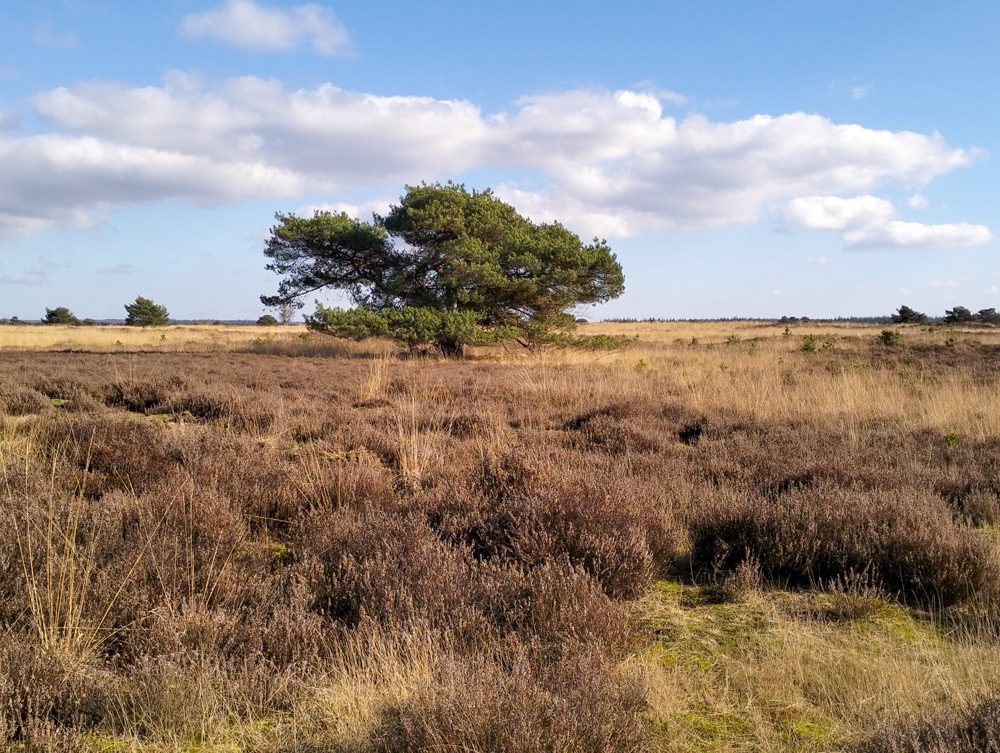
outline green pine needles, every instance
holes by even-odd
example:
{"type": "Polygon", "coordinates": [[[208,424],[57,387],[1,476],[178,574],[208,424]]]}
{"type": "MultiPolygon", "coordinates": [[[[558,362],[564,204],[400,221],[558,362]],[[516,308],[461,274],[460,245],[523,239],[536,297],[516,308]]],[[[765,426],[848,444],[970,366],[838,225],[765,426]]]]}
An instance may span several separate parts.
{"type": "Polygon", "coordinates": [[[587,245],[559,223],[536,224],[487,191],[467,191],[463,185],[445,184],[411,186],[386,216],[375,216],[373,222],[360,222],[343,213],[318,212],[308,219],[279,214],[265,249],[269,269],[283,276],[276,296],[261,296],[267,307],[296,302],[303,296],[327,288],[344,291],[356,307],[348,310],[320,306],[306,321],[312,329],[353,339],[387,335],[410,347],[431,343],[447,356],[461,356],[466,345],[488,344],[515,339],[527,344],[545,341],[554,332],[572,330],[576,320],[569,310],[581,304],[601,303],[617,297],[625,290],[622,269],[605,241],[596,239],[587,245]]]}

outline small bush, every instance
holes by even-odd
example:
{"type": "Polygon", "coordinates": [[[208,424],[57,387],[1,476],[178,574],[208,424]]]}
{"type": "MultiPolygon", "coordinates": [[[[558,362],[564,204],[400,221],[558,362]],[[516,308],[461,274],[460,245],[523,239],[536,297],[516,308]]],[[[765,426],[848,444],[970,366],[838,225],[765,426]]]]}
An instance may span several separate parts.
{"type": "MultiPolygon", "coordinates": [[[[109,705],[111,679],[90,663],[75,661],[71,658],[44,651],[33,643],[7,633],[0,638],[0,747],[6,750],[35,749],[36,744],[58,738],[60,732],[64,735],[74,728],[78,731],[86,730],[103,717],[109,705]]],[[[69,750],[68,739],[53,747],[39,745],[38,749],[69,750]]]]}
{"type": "Polygon", "coordinates": [[[531,568],[550,562],[565,562],[591,575],[613,598],[631,598],[640,593],[673,562],[677,544],[668,516],[649,500],[624,485],[596,475],[556,473],[542,465],[529,472],[516,466],[488,473],[480,489],[487,494],[483,498],[450,496],[433,511],[432,522],[446,539],[467,546],[478,559],[498,559],[531,568]]]}
{"type": "Polygon", "coordinates": [[[455,660],[443,667],[431,685],[402,706],[388,712],[371,740],[378,749],[396,753],[436,750],[475,751],[482,753],[541,753],[563,751],[636,753],[648,747],[642,716],[646,706],[645,692],[638,678],[620,675],[610,663],[596,655],[582,652],[549,669],[536,669],[522,650],[514,648],[503,656],[455,660]]]}
{"type": "Polygon", "coordinates": [[[110,413],[106,416],[66,421],[49,425],[46,430],[49,448],[56,456],[63,455],[80,471],[78,491],[96,497],[115,489],[138,493],[152,489],[172,476],[180,466],[182,458],[177,448],[173,447],[164,428],[130,416],[110,413]]]}
{"type": "Polygon", "coordinates": [[[108,386],[105,398],[106,404],[113,407],[120,407],[133,412],[142,413],[162,412],[167,409],[168,404],[177,387],[161,380],[122,380],[113,382],[108,386]]]}
{"type": "Polygon", "coordinates": [[[897,330],[883,330],[879,336],[879,340],[882,345],[891,347],[900,345],[903,341],[903,336],[901,332],[897,330]]]}
{"type": "Polygon", "coordinates": [[[33,389],[18,385],[4,384],[0,386],[0,414],[5,414],[13,416],[23,416],[41,413],[51,407],[50,401],[44,395],[33,389]]]}
{"type": "Polygon", "coordinates": [[[301,534],[305,555],[315,560],[319,569],[313,591],[313,608],[321,614],[349,627],[357,626],[365,617],[388,625],[404,625],[423,620],[438,626],[447,626],[460,633],[483,631],[481,620],[467,597],[474,577],[470,563],[461,551],[444,543],[420,519],[374,512],[358,515],[350,511],[317,511],[303,519],[301,534]]]}
{"type": "Polygon", "coordinates": [[[792,491],[773,500],[734,494],[705,507],[694,519],[690,528],[694,564],[710,570],[733,570],[749,558],[755,558],[766,576],[797,586],[827,585],[837,582],[864,582],[925,606],[948,606],[991,588],[999,574],[985,546],[964,529],[954,526],[950,510],[937,497],[909,490],[859,492],[822,485],[814,488],[792,491]]]}
{"type": "Polygon", "coordinates": [[[855,748],[855,753],[1000,753],[1000,699],[990,699],[964,712],[951,712],[927,719],[915,719],[887,728],[855,748]]]}

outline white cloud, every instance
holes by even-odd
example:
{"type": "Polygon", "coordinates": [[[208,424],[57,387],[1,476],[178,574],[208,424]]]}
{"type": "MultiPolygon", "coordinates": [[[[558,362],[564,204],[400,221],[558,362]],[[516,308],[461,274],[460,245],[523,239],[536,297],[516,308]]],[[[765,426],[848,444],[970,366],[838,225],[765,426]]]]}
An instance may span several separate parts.
{"type": "MultiPolygon", "coordinates": [[[[447,178],[469,170],[496,168],[532,176],[533,184],[510,183],[496,187],[497,193],[537,220],[559,220],[582,235],[628,236],[652,229],[707,227],[756,221],[778,203],[805,197],[821,203],[798,208],[815,214],[807,225],[843,230],[836,212],[858,213],[858,207],[822,206],[823,199],[889,184],[917,186],[969,162],[974,154],[948,146],[940,136],[875,130],[801,113],[716,123],[696,114],[681,121],[663,114],[660,97],[650,92],[577,90],[525,97],[509,112],[485,115],[471,101],[353,93],[328,84],[309,90],[287,91],[280,82],[246,76],[207,90],[198,76],[173,71],[162,86],[130,88],[101,81],[39,93],[31,100],[36,111],[62,132],[19,138],[0,136],[0,233],[23,233],[54,222],[84,223],[119,203],[177,197],[205,203],[223,203],[261,195],[279,198],[447,178]]],[[[885,233],[893,211],[890,203],[868,196],[866,212],[876,212],[885,233]]],[[[913,227],[891,228],[902,243],[916,235],[913,227]]],[[[953,237],[976,226],[954,226],[953,237]]],[[[851,242],[861,246],[873,239],[866,236],[851,242]]]]}
{"type": "Polygon", "coordinates": [[[962,284],[958,279],[950,279],[948,280],[932,280],[929,282],[930,286],[940,288],[959,288],[962,284]]]}
{"type": "Polygon", "coordinates": [[[786,202],[780,211],[780,219],[788,224],[809,228],[839,231],[845,243],[852,247],[882,247],[903,248],[922,247],[945,248],[979,245],[992,241],[994,237],[988,227],[966,223],[933,225],[899,220],[894,205],[887,200],[868,195],[851,198],[832,196],[803,196],[786,202]]]}
{"type": "Polygon", "coordinates": [[[111,206],[121,203],[142,203],[169,197],[181,197],[205,204],[218,204],[254,196],[293,196],[301,194],[304,185],[299,175],[265,163],[248,161],[218,162],[209,157],[115,143],[85,136],[42,135],[15,139],[0,139],[0,229],[12,235],[25,234],[59,223],[85,228],[93,227],[111,206]]]}
{"type": "Polygon", "coordinates": [[[67,32],[59,31],[51,20],[44,22],[36,28],[34,35],[35,42],[41,46],[57,49],[67,50],[79,47],[79,40],[77,36],[74,32],[67,32]]]}
{"type": "Polygon", "coordinates": [[[104,275],[124,275],[131,274],[134,265],[127,263],[120,263],[112,267],[98,268],[97,273],[104,275]]]}
{"type": "Polygon", "coordinates": [[[731,123],[713,123],[698,114],[680,122],[660,116],[653,101],[594,92],[570,92],[523,100],[519,113],[498,119],[495,126],[504,137],[505,162],[544,167],[552,183],[531,198],[522,192],[516,198],[542,213],[599,234],[636,234],[647,228],[701,227],[756,221],[771,202],[805,194],[866,191],[883,184],[921,185],[935,176],[970,162],[970,153],[948,147],[940,136],[870,130],[857,125],[837,125],[820,116],[797,113],[775,117],[763,115],[731,123]]]}
{"type": "Polygon", "coordinates": [[[996,294],[1000,293],[1000,287],[995,285],[991,285],[986,288],[984,288],[983,292],[989,294],[996,294]]]}
{"type": "Polygon", "coordinates": [[[0,282],[8,284],[35,284],[43,282],[45,278],[44,272],[34,270],[32,271],[10,273],[0,277],[0,282]]]}
{"type": "Polygon", "coordinates": [[[870,85],[863,85],[853,86],[851,89],[851,96],[856,100],[860,100],[866,98],[872,91],[873,87],[870,85]]]}
{"type": "Polygon", "coordinates": [[[356,220],[370,221],[374,214],[384,215],[388,213],[390,206],[397,200],[389,198],[380,198],[357,204],[352,204],[344,202],[315,204],[305,206],[295,210],[293,214],[303,218],[311,218],[315,212],[329,212],[333,214],[345,213],[356,220]]]}
{"type": "Polygon", "coordinates": [[[779,289],[773,289],[771,292],[773,296],[779,297],[784,295],[783,291],[779,289]]]}
{"type": "Polygon", "coordinates": [[[16,130],[20,125],[20,121],[17,115],[14,113],[0,111],[0,132],[16,130]]]}
{"type": "Polygon", "coordinates": [[[181,33],[193,38],[212,37],[250,50],[291,50],[304,41],[309,41],[317,52],[323,55],[351,54],[350,35],[331,10],[314,3],[289,8],[261,5],[251,0],[227,0],[223,6],[186,16],[181,23],[181,33]]]}
{"type": "Polygon", "coordinates": [[[828,259],[824,256],[820,256],[818,257],[813,257],[805,259],[805,263],[811,265],[817,265],[819,266],[828,264],[828,259]]]}
{"type": "Polygon", "coordinates": [[[910,197],[907,202],[910,207],[916,209],[926,209],[929,205],[929,201],[926,196],[918,193],[910,197]]]}
{"type": "Polygon", "coordinates": [[[44,230],[51,226],[54,222],[41,218],[0,211],[0,238],[28,236],[44,230]]]}
{"type": "Polygon", "coordinates": [[[895,207],[887,200],[868,195],[847,199],[835,196],[806,196],[793,199],[785,204],[781,213],[781,219],[786,223],[814,229],[825,229],[842,231],[868,227],[877,224],[884,224],[895,216],[895,207]]]}
{"type": "Polygon", "coordinates": [[[966,223],[932,224],[894,220],[883,226],[867,228],[843,234],[849,245],[858,247],[927,248],[952,248],[982,245],[995,239],[988,227],[966,223]]]}
{"type": "Polygon", "coordinates": [[[34,97],[35,109],[64,128],[77,133],[162,150],[208,156],[215,161],[253,161],[266,163],[316,179],[318,187],[346,187],[377,182],[418,180],[431,174],[456,172],[476,163],[489,133],[478,108],[467,102],[419,97],[382,97],[343,90],[328,84],[313,90],[286,91],[279,82],[250,76],[228,80],[218,91],[200,92],[196,80],[173,75],[165,87],[128,88],[104,83],[85,84],[71,89],[60,88],[34,97]]]}

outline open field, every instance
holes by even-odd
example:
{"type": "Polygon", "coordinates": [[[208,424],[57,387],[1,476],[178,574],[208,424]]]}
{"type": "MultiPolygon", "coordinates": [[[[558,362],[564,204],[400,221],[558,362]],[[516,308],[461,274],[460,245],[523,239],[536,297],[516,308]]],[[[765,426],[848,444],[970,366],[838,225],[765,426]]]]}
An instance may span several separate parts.
{"type": "Polygon", "coordinates": [[[465,362],[401,357],[389,344],[333,342],[298,328],[224,327],[116,328],[0,327],[0,748],[17,750],[260,751],[967,751],[1000,749],[1000,365],[1000,330],[903,327],[901,344],[883,345],[879,326],[681,323],[589,324],[582,331],[640,336],[620,351],[479,349],[465,362]]]}

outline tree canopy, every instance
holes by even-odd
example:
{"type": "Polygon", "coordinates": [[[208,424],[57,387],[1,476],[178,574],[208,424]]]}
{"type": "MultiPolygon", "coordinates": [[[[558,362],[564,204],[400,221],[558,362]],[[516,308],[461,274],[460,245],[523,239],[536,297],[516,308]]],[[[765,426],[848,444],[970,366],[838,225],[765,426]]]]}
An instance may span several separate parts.
{"type": "Polygon", "coordinates": [[[927,319],[926,314],[917,311],[903,304],[891,317],[892,323],[926,323],[927,319]]]}
{"type": "Polygon", "coordinates": [[[67,307],[62,306],[52,309],[46,308],[46,312],[42,322],[46,324],[80,325],[80,321],[67,307]]]}
{"type": "Polygon", "coordinates": [[[153,301],[138,295],[136,299],[132,304],[126,304],[125,308],[127,313],[126,324],[134,326],[161,326],[169,323],[168,312],[165,306],[156,304],[153,301]]]}
{"type": "Polygon", "coordinates": [[[303,296],[328,287],[344,291],[357,308],[346,311],[317,306],[316,314],[306,319],[312,328],[348,338],[388,334],[410,345],[432,341],[447,355],[459,354],[464,344],[516,338],[539,340],[556,328],[571,328],[576,320],[568,310],[577,305],[604,302],[621,295],[625,287],[621,268],[605,240],[586,244],[559,223],[536,224],[493,195],[489,188],[479,193],[451,183],[411,186],[387,215],[363,223],[341,213],[317,212],[309,219],[279,213],[264,252],[271,261],[266,267],[282,276],[277,295],[260,297],[267,307],[296,302],[303,296]]]}
{"type": "Polygon", "coordinates": [[[943,321],[947,324],[953,324],[966,323],[975,321],[975,317],[968,308],[961,306],[956,306],[952,309],[946,310],[943,321]]]}
{"type": "Polygon", "coordinates": [[[976,315],[976,320],[982,323],[989,324],[1000,324],[1000,315],[995,308],[991,307],[991,308],[980,309],[976,315]]]}

